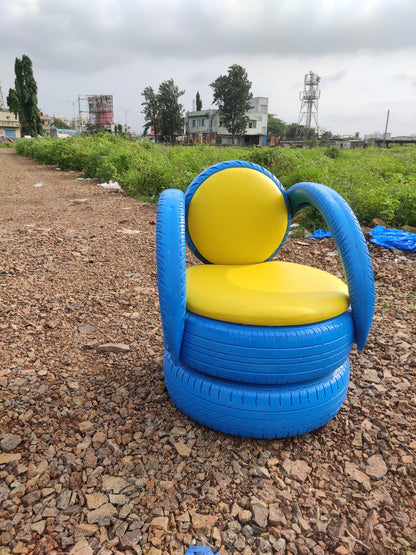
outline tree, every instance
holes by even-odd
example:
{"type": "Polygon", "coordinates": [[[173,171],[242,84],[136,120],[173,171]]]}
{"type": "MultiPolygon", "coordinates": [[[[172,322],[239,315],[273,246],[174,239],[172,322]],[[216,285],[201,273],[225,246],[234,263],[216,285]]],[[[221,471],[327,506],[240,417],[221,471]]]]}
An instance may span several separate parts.
{"type": "Polygon", "coordinates": [[[324,132],[323,132],[320,138],[320,145],[323,146],[328,146],[330,143],[331,139],[333,136],[331,132],[330,131],[326,131],[324,132]]]}
{"type": "Polygon", "coordinates": [[[268,114],[268,124],[267,129],[269,134],[276,135],[281,137],[285,137],[284,136],[286,132],[286,123],[270,114],[268,114]]]}
{"type": "Polygon", "coordinates": [[[287,138],[294,138],[295,140],[309,144],[309,146],[314,146],[318,138],[317,132],[312,128],[308,128],[303,125],[293,123],[289,126],[290,130],[290,137],[287,138]],[[295,136],[292,135],[294,129],[295,131],[295,136]]]}
{"type": "Polygon", "coordinates": [[[226,128],[231,133],[233,142],[236,135],[242,135],[245,133],[249,117],[245,113],[251,108],[250,99],[252,98],[251,87],[252,83],[249,81],[245,68],[235,64],[228,68],[228,74],[220,76],[210,85],[213,89],[213,101],[218,107],[226,128]]]}
{"type": "Polygon", "coordinates": [[[185,91],[180,91],[172,79],[160,83],[158,93],[155,93],[152,87],[146,87],[142,94],[145,100],[142,104],[144,107],[142,111],[145,117],[144,133],[146,133],[150,127],[154,132],[156,140],[174,143],[177,135],[183,134],[183,107],[179,102],[179,97],[183,95],[185,91]]]}
{"type": "Polygon", "coordinates": [[[286,126],[286,131],[285,138],[289,140],[294,140],[301,136],[303,131],[303,126],[300,126],[296,123],[291,123],[286,126]]]}
{"type": "Polygon", "coordinates": [[[51,120],[51,124],[50,124],[52,128],[69,129],[71,128],[70,125],[69,125],[59,118],[58,118],[54,116],[51,120]]]}
{"type": "Polygon", "coordinates": [[[202,109],[202,102],[199,91],[197,91],[196,96],[196,111],[201,111],[202,109]]]}
{"type": "Polygon", "coordinates": [[[145,100],[142,104],[143,108],[142,112],[145,118],[144,133],[146,134],[150,128],[154,133],[156,138],[160,133],[160,118],[158,102],[157,95],[154,91],[152,87],[148,86],[144,90],[142,94],[145,100]]]}
{"type": "Polygon", "coordinates": [[[21,59],[16,58],[15,63],[15,88],[9,90],[7,101],[10,110],[19,116],[23,134],[28,135],[35,136],[43,134],[43,130],[38,107],[37,106],[37,85],[33,75],[32,63],[30,59],[27,55],[23,55],[21,59]]]}
{"type": "Polygon", "coordinates": [[[185,91],[180,91],[172,79],[171,79],[160,84],[159,89],[158,96],[160,119],[160,124],[161,140],[165,142],[170,142],[174,145],[177,135],[183,134],[183,107],[179,102],[179,97],[183,95],[185,91]]]}

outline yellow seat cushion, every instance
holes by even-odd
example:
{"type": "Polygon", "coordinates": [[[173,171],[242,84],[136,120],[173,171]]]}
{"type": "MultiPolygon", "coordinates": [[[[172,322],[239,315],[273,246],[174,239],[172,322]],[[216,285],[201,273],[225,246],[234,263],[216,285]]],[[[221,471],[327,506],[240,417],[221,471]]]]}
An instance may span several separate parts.
{"type": "Polygon", "coordinates": [[[271,178],[257,170],[243,167],[234,167],[217,172],[206,179],[197,189],[190,202],[187,223],[190,236],[196,248],[207,261],[214,264],[251,264],[263,262],[273,255],[285,237],[288,224],[288,216],[285,198],[283,193],[271,178]]]}
{"type": "Polygon", "coordinates": [[[187,269],[187,310],[196,314],[210,318],[234,323],[270,326],[288,326],[315,323],[340,315],[348,309],[349,299],[347,285],[337,277],[316,268],[286,262],[273,261],[258,264],[244,265],[197,265],[187,269]]]}

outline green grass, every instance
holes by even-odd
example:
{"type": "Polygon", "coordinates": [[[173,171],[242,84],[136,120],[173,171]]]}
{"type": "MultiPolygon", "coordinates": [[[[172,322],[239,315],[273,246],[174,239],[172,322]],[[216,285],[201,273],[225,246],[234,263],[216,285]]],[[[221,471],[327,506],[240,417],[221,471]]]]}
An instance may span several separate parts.
{"type": "MultiPolygon", "coordinates": [[[[23,139],[18,141],[16,148],[19,154],[32,157],[41,164],[52,164],[64,170],[78,170],[86,177],[94,177],[103,181],[116,180],[134,197],[156,202],[161,192],[168,188],[186,189],[194,177],[210,165],[226,160],[239,159],[251,161],[264,166],[274,173],[286,189],[297,182],[308,181],[324,183],[339,192],[350,205],[362,225],[368,225],[373,218],[382,218],[391,228],[406,225],[416,226],[416,147],[412,146],[383,149],[375,148],[344,150],[335,147],[306,149],[289,149],[262,147],[244,148],[234,147],[220,148],[208,146],[176,147],[157,145],[146,142],[137,142],[107,134],[87,137],[73,137],[64,140],[54,139],[23,139]]],[[[307,209],[302,223],[309,229],[323,226],[323,222],[315,210],[307,209]]]]}

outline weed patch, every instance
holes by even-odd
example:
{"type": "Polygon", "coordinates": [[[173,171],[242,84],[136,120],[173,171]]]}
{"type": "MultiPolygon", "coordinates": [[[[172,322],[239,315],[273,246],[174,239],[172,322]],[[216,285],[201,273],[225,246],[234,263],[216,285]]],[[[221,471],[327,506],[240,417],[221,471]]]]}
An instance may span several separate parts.
{"type": "MultiPolygon", "coordinates": [[[[416,146],[406,146],[383,149],[375,148],[343,150],[337,147],[304,149],[257,147],[247,148],[235,147],[221,148],[197,145],[191,147],[158,145],[147,142],[135,142],[119,136],[102,134],[88,137],[73,137],[63,140],[47,138],[18,140],[15,148],[19,154],[32,157],[40,163],[54,165],[64,170],[78,170],[86,177],[98,178],[103,181],[113,180],[122,183],[129,194],[135,197],[156,202],[161,192],[168,188],[186,189],[194,177],[210,165],[227,160],[238,159],[250,161],[261,165],[273,172],[287,190],[294,183],[309,181],[326,184],[341,194],[350,205],[362,225],[368,225],[375,216],[384,220],[389,227],[398,227],[405,225],[416,226],[416,146]]],[[[324,222],[316,210],[308,209],[303,213],[302,224],[308,229],[322,227],[324,222]]]]}

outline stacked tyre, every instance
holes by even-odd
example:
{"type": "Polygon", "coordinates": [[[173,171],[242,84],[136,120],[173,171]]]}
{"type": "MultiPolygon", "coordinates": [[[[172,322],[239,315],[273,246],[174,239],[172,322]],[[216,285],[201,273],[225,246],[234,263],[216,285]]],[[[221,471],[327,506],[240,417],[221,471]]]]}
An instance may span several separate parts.
{"type": "Polygon", "coordinates": [[[169,352],[165,351],[164,366],[165,382],[170,396],[178,408],[191,418],[211,428],[227,433],[246,437],[275,438],[299,435],[323,426],[338,413],[346,397],[349,381],[349,367],[348,356],[353,342],[353,327],[350,312],[318,324],[292,327],[270,328],[232,324],[209,319],[187,312],[180,359],[176,363],[169,352]]]}
{"type": "MultiPolygon", "coordinates": [[[[176,406],[189,417],[208,427],[227,433],[245,437],[278,438],[303,434],[323,426],[338,413],[346,397],[350,374],[348,358],[357,330],[351,310],[329,320],[313,324],[283,327],[269,327],[234,324],[206,318],[186,311],[186,272],[184,195],[181,191],[172,189],[162,192],[158,203],[157,224],[157,252],[159,296],[165,347],[164,373],[167,389],[176,406]]],[[[359,305],[364,295],[353,295],[352,307],[359,305]]],[[[349,288],[359,292],[368,285],[363,279],[364,286],[349,288]]]]}

